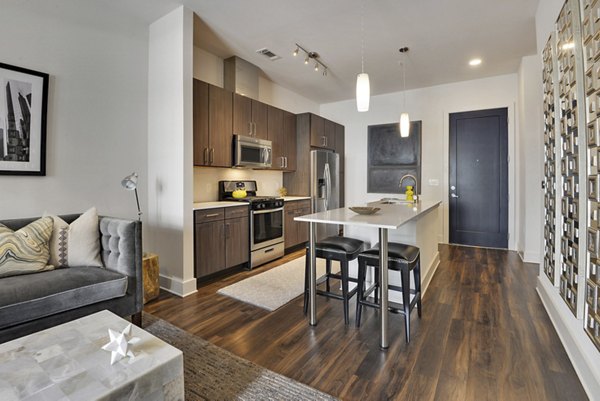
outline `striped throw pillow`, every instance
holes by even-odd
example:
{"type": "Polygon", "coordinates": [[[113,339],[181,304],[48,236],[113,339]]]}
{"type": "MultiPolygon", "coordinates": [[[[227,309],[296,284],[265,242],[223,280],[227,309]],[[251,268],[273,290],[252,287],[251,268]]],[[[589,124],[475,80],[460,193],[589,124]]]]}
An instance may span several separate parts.
{"type": "Polygon", "coordinates": [[[54,266],[48,265],[49,255],[49,241],[52,233],[53,221],[51,217],[43,217],[16,231],[14,231],[0,223],[0,277],[2,277],[39,272],[54,269],[54,266]]]}

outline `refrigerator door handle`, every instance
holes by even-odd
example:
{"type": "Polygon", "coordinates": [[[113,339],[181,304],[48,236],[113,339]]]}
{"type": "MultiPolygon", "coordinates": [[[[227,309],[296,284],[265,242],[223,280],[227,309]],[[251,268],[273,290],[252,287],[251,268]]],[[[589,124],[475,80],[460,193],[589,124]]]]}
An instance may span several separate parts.
{"type": "Polygon", "coordinates": [[[324,174],[326,190],[325,197],[325,209],[329,211],[329,205],[331,194],[331,177],[330,172],[329,163],[326,163],[325,166],[324,174]]]}

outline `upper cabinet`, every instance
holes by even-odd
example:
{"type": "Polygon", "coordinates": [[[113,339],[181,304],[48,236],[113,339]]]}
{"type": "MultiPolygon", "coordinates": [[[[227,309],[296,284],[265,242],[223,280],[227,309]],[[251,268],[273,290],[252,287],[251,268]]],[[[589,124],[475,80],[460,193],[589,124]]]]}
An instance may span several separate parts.
{"type": "Polygon", "coordinates": [[[288,171],[294,171],[296,168],[296,118],[295,114],[282,110],[272,106],[268,106],[268,138],[272,143],[272,169],[288,171]]]}
{"type": "Polygon", "coordinates": [[[296,171],[297,146],[296,115],[290,112],[284,111],[283,114],[283,135],[284,145],[285,153],[284,151],[285,163],[285,171],[296,171]]]}
{"type": "Polygon", "coordinates": [[[253,136],[262,139],[268,139],[268,105],[239,94],[233,94],[233,133],[248,136],[253,136]]]}
{"type": "Polygon", "coordinates": [[[232,167],[232,112],[233,100],[232,93],[223,89],[194,79],[193,92],[194,108],[194,164],[200,166],[232,167]]]}
{"type": "Polygon", "coordinates": [[[295,124],[294,122],[296,133],[294,146],[296,146],[296,159],[292,161],[295,168],[291,168],[292,164],[291,157],[288,160],[288,169],[289,173],[284,174],[283,183],[289,193],[295,195],[310,196],[310,153],[312,149],[319,148],[332,150],[339,154],[340,167],[339,178],[341,183],[340,190],[340,204],[343,205],[345,200],[345,190],[344,186],[345,174],[345,147],[344,126],[311,113],[296,114],[295,124]]]}
{"type": "Polygon", "coordinates": [[[327,120],[317,115],[309,114],[310,118],[310,146],[313,147],[329,149],[335,149],[335,123],[329,120],[327,120]]]}
{"type": "Polygon", "coordinates": [[[344,160],[345,150],[345,130],[344,126],[336,123],[332,123],[334,124],[335,138],[335,152],[340,154],[340,159],[339,170],[341,173],[345,172],[345,164],[344,160]]]}
{"type": "Polygon", "coordinates": [[[200,166],[203,165],[208,165],[209,159],[210,144],[209,139],[209,120],[208,116],[209,104],[209,84],[198,80],[193,80],[193,138],[194,160],[194,165],[200,166]]]}
{"type": "MultiPolygon", "coordinates": [[[[213,85],[194,79],[193,85],[194,147],[194,166],[232,167],[233,145],[233,135],[238,134],[272,141],[272,169],[290,172],[296,170],[297,151],[296,124],[296,115],[286,111],[229,91],[213,85]]],[[[322,142],[332,145],[336,139],[322,142]]]]}

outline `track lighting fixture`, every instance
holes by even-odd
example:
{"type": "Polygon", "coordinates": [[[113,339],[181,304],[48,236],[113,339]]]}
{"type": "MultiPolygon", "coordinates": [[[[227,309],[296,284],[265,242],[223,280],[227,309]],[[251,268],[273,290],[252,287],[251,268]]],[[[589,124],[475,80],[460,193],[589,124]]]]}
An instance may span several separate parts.
{"type": "Polygon", "coordinates": [[[322,76],[327,76],[327,72],[328,68],[320,59],[319,53],[309,51],[304,48],[296,43],[296,48],[293,53],[293,56],[297,56],[301,50],[305,54],[304,63],[307,66],[311,60],[315,62],[314,67],[314,71],[318,72],[322,66],[323,70],[322,76]]]}

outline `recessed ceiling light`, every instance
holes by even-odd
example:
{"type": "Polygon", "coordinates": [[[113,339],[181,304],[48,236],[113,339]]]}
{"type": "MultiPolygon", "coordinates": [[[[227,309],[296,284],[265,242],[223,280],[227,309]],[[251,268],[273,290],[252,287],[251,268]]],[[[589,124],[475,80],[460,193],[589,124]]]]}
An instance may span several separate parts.
{"type": "Polygon", "coordinates": [[[483,61],[479,58],[476,58],[469,61],[469,63],[470,66],[477,66],[481,64],[482,62],[483,61]]]}

